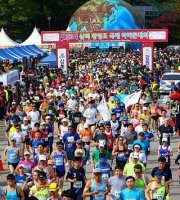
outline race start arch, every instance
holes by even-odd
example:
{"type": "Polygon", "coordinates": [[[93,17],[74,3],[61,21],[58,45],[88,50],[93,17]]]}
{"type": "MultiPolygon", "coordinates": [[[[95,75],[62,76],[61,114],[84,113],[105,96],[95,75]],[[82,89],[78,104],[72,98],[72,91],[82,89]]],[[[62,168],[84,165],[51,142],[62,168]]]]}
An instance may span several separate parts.
{"type": "Polygon", "coordinates": [[[149,69],[153,70],[153,66],[154,66],[153,62],[154,52],[153,54],[154,46],[154,42],[168,42],[168,30],[166,29],[139,29],[135,30],[109,30],[87,31],[42,31],[41,34],[41,39],[42,43],[56,43],[56,47],[57,55],[56,53],[57,64],[58,68],[63,67],[66,72],[67,70],[68,63],[69,57],[69,43],[80,43],[101,42],[109,42],[113,41],[124,42],[141,42],[141,49],[142,65],[146,65],[149,69]]]}

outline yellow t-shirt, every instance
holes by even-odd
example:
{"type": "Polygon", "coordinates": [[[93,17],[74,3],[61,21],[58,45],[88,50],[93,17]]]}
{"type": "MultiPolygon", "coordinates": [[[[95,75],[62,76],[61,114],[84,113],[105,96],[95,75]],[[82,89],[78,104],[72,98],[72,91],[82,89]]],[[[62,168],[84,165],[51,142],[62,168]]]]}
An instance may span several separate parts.
{"type": "Polygon", "coordinates": [[[134,172],[134,166],[138,164],[140,164],[142,167],[142,172],[145,172],[145,166],[140,162],[134,163],[130,162],[126,164],[124,168],[123,173],[127,175],[125,176],[132,176],[132,175],[134,172]]]}

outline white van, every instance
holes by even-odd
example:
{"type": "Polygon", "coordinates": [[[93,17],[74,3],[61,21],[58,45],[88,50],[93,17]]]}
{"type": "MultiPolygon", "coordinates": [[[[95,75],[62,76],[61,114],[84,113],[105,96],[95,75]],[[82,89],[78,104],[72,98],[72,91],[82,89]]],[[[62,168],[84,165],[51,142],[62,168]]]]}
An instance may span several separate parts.
{"type": "Polygon", "coordinates": [[[174,72],[170,72],[168,73],[164,73],[161,78],[160,83],[160,88],[159,90],[160,94],[165,93],[169,94],[169,93],[171,89],[171,83],[172,81],[176,83],[175,84],[180,81],[180,73],[176,72],[172,73],[174,72]]]}

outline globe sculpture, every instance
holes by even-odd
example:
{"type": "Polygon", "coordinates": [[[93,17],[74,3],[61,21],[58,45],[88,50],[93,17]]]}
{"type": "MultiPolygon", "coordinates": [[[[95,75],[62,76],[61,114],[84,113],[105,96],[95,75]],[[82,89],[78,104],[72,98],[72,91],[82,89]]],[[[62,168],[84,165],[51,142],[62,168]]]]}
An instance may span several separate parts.
{"type": "Polygon", "coordinates": [[[112,30],[133,29],[139,29],[143,28],[143,22],[141,17],[140,16],[132,6],[126,2],[121,0],[91,0],[80,7],[73,15],[70,20],[67,30],[71,31],[102,30],[112,30]]]}

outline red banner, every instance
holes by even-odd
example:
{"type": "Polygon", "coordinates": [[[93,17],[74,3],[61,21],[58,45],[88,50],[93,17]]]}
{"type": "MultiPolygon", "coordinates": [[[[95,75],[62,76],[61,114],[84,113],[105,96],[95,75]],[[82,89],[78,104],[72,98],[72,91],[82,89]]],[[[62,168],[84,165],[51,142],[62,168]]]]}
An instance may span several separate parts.
{"type": "Polygon", "coordinates": [[[166,29],[139,29],[137,30],[111,30],[103,31],[105,30],[93,31],[45,31],[41,32],[41,35],[42,43],[49,43],[66,42],[70,43],[77,42],[87,42],[108,41],[118,41],[127,42],[125,41],[132,42],[167,42],[168,40],[168,30],[166,29]]]}

